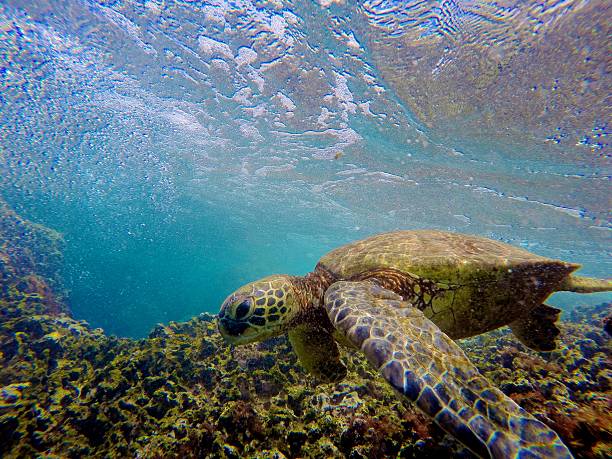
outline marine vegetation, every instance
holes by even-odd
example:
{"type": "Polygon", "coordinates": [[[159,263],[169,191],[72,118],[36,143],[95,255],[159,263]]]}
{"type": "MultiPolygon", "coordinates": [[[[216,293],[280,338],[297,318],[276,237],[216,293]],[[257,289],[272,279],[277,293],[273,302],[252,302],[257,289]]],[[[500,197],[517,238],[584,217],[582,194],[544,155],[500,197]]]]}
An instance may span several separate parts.
{"type": "MultiPolygon", "coordinates": [[[[4,239],[2,247],[0,315],[0,456],[8,458],[37,457],[144,457],[148,458],[219,457],[324,457],[377,458],[474,457],[470,452],[411,405],[405,405],[358,351],[343,350],[341,355],[347,374],[341,382],[326,383],[304,372],[287,338],[279,337],[241,346],[227,345],[217,331],[217,317],[206,313],[187,322],[158,325],[145,340],[116,338],[71,317],[63,303],[55,255],[61,246],[59,235],[20,219],[19,223],[32,239],[4,239]],[[25,279],[36,274],[36,289],[25,279]],[[15,260],[25,254],[30,250],[30,258],[15,260]],[[31,263],[26,269],[18,263],[31,263]],[[34,260],[49,260],[44,265],[34,260]]],[[[506,327],[458,342],[482,375],[535,417],[553,428],[576,457],[604,458],[612,447],[610,403],[610,339],[603,328],[610,304],[590,308],[578,306],[560,324],[559,347],[551,352],[534,352],[518,341],[506,327]]],[[[4,218],[0,223],[2,234],[7,235],[4,218]]]]}

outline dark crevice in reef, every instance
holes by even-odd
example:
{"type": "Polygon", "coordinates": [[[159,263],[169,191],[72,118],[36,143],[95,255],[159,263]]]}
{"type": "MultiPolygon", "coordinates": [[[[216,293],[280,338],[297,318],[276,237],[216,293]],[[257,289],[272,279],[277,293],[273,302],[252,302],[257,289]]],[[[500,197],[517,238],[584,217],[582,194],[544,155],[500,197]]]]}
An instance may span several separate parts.
{"type": "MultiPolygon", "coordinates": [[[[361,356],[347,352],[348,379],[336,385],[319,385],[301,370],[284,337],[238,348],[225,345],[216,331],[214,315],[203,315],[190,321],[156,327],[146,340],[113,338],[68,315],[58,272],[61,261],[61,236],[50,230],[22,219],[0,203],[0,456],[10,458],[33,457],[145,457],[149,458],[224,457],[335,457],[366,458],[389,457],[416,458],[472,456],[411,406],[404,407],[387,385],[370,370],[361,356]]],[[[525,348],[504,329],[462,342],[465,350],[483,373],[529,411],[552,426],[578,457],[605,457],[612,447],[608,406],[610,398],[610,340],[603,327],[609,304],[597,308],[577,309],[562,325],[562,347],[551,353],[535,353],[525,348]]]]}

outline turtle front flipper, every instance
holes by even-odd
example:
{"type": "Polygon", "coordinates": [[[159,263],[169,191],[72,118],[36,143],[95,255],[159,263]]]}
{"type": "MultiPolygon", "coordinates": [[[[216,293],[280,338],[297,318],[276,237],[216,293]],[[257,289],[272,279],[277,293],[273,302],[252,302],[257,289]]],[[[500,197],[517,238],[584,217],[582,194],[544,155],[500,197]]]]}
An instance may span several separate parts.
{"type": "Polygon", "coordinates": [[[330,333],[322,327],[309,324],[304,324],[296,327],[289,331],[288,336],[293,348],[297,355],[301,364],[307,371],[320,380],[325,383],[337,382],[345,378],[347,371],[345,365],[341,362],[338,347],[334,339],[330,333]]]}
{"type": "Polygon", "coordinates": [[[525,411],[482,376],[456,343],[444,333],[420,311],[402,300],[400,296],[371,282],[336,282],[325,293],[325,307],[332,323],[339,334],[364,353],[368,360],[394,388],[434,419],[437,424],[481,457],[506,458],[572,458],[571,454],[554,431],[525,411]]]}

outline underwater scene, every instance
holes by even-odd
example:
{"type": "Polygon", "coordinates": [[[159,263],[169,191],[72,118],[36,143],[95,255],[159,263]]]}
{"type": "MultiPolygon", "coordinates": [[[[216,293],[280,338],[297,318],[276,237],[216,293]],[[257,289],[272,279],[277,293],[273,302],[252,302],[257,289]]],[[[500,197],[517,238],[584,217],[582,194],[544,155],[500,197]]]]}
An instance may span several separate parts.
{"type": "Polygon", "coordinates": [[[612,454],[612,154],[610,135],[612,3],[605,0],[0,0],[0,458],[610,458],[612,454]]]}

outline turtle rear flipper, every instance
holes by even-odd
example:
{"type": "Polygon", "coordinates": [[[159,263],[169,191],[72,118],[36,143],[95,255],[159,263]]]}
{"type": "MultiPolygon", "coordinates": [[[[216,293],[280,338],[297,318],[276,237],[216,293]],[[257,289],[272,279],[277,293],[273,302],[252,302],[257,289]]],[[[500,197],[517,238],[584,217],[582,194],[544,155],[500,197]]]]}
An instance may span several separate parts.
{"type": "Polygon", "coordinates": [[[544,304],[543,304],[532,310],[525,316],[509,324],[511,329],[514,334],[523,344],[532,349],[541,352],[554,350],[556,347],[556,339],[560,332],[556,324],[561,310],[544,304]]]}
{"type": "Polygon", "coordinates": [[[340,359],[340,355],[337,344],[331,334],[322,327],[309,324],[304,324],[296,327],[289,331],[288,336],[294,350],[297,355],[302,366],[309,372],[324,383],[338,382],[346,376],[347,369],[340,359]]]}
{"type": "Polygon", "coordinates": [[[567,291],[579,293],[591,293],[612,291],[612,279],[600,279],[575,275],[569,275],[557,289],[561,291],[567,291]]]}
{"type": "Polygon", "coordinates": [[[393,387],[427,414],[441,427],[481,457],[506,458],[512,457],[535,458],[572,458],[571,454],[555,432],[529,414],[482,376],[455,342],[445,334],[419,310],[402,301],[400,296],[371,282],[336,282],[325,293],[325,308],[334,327],[354,346],[362,351],[370,362],[393,387]]]}

